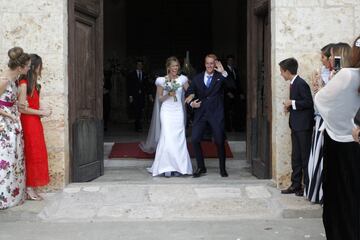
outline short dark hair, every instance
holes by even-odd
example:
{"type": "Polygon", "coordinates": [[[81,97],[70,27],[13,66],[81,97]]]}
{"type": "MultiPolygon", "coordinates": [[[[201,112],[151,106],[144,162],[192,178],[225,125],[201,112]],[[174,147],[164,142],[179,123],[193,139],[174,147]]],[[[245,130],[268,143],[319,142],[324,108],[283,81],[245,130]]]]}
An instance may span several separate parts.
{"type": "Polygon", "coordinates": [[[284,71],[288,70],[290,73],[294,75],[297,74],[298,64],[297,60],[294,58],[289,58],[282,60],[279,64],[279,65],[284,71]]]}

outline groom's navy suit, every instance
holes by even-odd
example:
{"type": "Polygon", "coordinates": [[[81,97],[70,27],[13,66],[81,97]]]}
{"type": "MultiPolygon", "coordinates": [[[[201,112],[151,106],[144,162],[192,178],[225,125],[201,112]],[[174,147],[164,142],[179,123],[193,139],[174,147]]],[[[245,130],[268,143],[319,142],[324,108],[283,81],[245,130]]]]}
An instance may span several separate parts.
{"type": "Polygon", "coordinates": [[[199,99],[201,102],[200,108],[193,108],[194,114],[192,133],[192,143],[195,153],[198,168],[205,169],[204,159],[200,143],[202,139],[207,124],[209,124],[211,128],[213,137],[217,147],[220,166],[220,170],[221,172],[225,171],[225,148],[224,143],[225,139],[224,126],[224,82],[227,79],[220,73],[215,71],[210,84],[208,88],[204,82],[204,78],[205,72],[200,73],[194,77],[187,91],[186,95],[195,94],[194,100],[199,99]]]}

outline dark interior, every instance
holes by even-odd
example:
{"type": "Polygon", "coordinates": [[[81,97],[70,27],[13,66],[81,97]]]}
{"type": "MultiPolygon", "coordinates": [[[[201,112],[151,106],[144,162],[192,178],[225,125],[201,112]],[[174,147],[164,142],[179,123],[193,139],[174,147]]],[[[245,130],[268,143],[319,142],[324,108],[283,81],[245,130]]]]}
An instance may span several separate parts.
{"type": "MultiPolygon", "coordinates": [[[[238,69],[241,87],[246,100],[246,84],[247,20],[247,10],[246,1],[230,0],[225,1],[209,0],[154,0],[150,1],[136,0],[110,0],[104,2],[104,71],[111,75],[108,80],[110,95],[108,102],[104,101],[104,111],[109,111],[108,118],[108,128],[104,136],[114,136],[122,133],[133,120],[128,110],[126,87],[126,72],[134,68],[135,60],[140,58],[144,60],[145,70],[152,78],[156,74],[163,74],[165,70],[165,59],[170,56],[176,56],[182,63],[188,50],[190,62],[197,73],[203,71],[204,56],[208,53],[213,52],[218,56],[224,65],[226,65],[226,56],[230,54],[235,55],[235,65],[238,69]]],[[[243,132],[246,125],[244,116],[236,122],[234,132],[243,132]]],[[[144,121],[148,123],[151,116],[151,107],[148,103],[147,115],[144,121]]],[[[246,116],[246,109],[239,109],[242,113],[246,116]]],[[[242,104],[243,108],[247,105],[242,104]]]]}

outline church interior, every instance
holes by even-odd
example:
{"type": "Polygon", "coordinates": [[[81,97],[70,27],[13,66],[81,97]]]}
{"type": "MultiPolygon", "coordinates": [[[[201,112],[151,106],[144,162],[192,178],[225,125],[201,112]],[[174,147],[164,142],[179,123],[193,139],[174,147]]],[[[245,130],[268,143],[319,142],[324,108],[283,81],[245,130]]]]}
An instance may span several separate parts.
{"type": "Polygon", "coordinates": [[[104,2],[104,123],[105,127],[104,136],[104,141],[140,140],[146,137],[147,131],[151,118],[153,102],[147,97],[142,116],[143,131],[137,131],[133,128],[134,120],[134,106],[129,102],[127,90],[127,79],[129,72],[135,69],[136,62],[140,60],[143,62],[143,71],[150,86],[155,82],[156,76],[163,76],[165,72],[165,61],[170,56],[175,56],[180,60],[182,73],[188,76],[190,82],[193,75],[205,70],[203,64],[205,55],[209,53],[215,53],[225,67],[230,56],[233,60],[237,84],[233,94],[229,95],[225,92],[225,108],[227,137],[231,140],[245,140],[246,118],[247,32],[247,5],[245,1],[230,0],[226,1],[208,0],[154,0],[150,1],[130,0],[112,0],[104,2]]]}

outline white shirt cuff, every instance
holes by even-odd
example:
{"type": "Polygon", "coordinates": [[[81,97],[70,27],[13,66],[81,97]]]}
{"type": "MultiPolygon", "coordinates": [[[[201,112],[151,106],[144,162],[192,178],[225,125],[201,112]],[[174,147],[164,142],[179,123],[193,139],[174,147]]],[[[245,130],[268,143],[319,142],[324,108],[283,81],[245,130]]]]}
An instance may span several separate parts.
{"type": "Polygon", "coordinates": [[[296,110],[296,107],[295,100],[292,100],[292,109],[295,110],[296,110]]]}
{"type": "Polygon", "coordinates": [[[226,78],[228,75],[228,74],[225,70],[222,72],[222,76],[226,78]]]}

